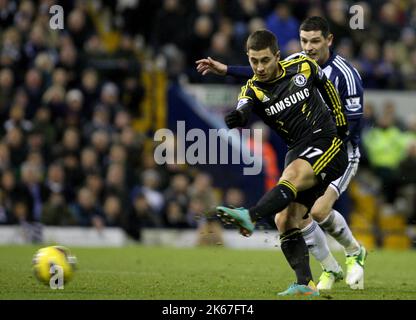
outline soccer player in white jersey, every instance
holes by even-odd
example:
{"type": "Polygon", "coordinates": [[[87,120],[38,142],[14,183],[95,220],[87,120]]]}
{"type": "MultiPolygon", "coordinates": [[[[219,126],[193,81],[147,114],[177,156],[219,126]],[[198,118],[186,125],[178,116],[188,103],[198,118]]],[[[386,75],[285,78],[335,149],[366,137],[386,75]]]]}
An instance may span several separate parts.
{"type": "MultiPolygon", "coordinates": [[[[334,37],[330,32],[328,23],[323,17],[310,17],[303,21],[300,27],[300,40],[303,51],[286,58],[290,59],[299,55],[303,54],[313,59],[319,64],[323,71],[335,86],[344,106],[348,121],[350,133],[346,141],[348,149],[349,164],[344,174],[338,179],[332,182],[323,196],[316,201],[307,219],[303,220],[302,233],[310,252],[320,263],[323,270],[317,286],[319,290],[328,290],[332,288],[334,283],[344,279],[344,272],[329,250],[326,237],[322,230],[324,230],[343,246],[346,257],[346,273],[345,280],[351,289],[364,289],[364,265],[367,254],[366,250],[354,237],[343,216],[333,208],[335,202],[347,188],[352,178],[356,174],[360,157],[358,145],[361,132],[361,122],[363,111],[363,87],[361,78],[358,72],[350,63],[330,49],[334,37]]],[[[254,75],[250,66],[228,66],[209,57],[197,61],[197,70],[204,75],[210,73],[250,78],[254,75]]],[[[284,225],[288,215],[283,212],[276,215],[275,221],[278,228],[284,225]]]]}

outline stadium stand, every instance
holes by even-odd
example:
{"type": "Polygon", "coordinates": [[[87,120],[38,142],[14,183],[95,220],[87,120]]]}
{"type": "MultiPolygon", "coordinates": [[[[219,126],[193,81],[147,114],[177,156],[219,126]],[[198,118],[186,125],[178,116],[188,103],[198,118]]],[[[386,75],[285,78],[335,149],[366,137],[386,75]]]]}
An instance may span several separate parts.
{"type": "MultiPolygon", "coordinates": [[[[184,88],[187,84],[241,85],[240,81],[229,77],[201,76],[195,70],[195,59],[210,56],[228,64],[246,64],[244,41],[251,31],[263,27],[273,30],[280,40],[283,56],[299,51],[298,26],[305,17],[318,14],[328,17],[335,37],[334,49],[351,61],[360,72],[366,89],[397,90],[404,94],[416,88],[416,3],[408,1],[367,1],[357,3],[365,9],[364,30],[352,30],[348,26],[350,0],[315,1],[293,0],[286,4],[271,0],[200,0],[192,1],[170,0],[134,1],[58,1],[64,10],[64,30],[51,30],[49,8],[57,1],[47,0],[5,0],[0,2],[0,186],[0,225],[22,225],[31,235],[31,241],[40,241],[38,229],[41,225],[94,227],[99,230],[109,227],[122,227],[131,238],[140,241],[142,228],[200,229],[210,236],[199,238],[199,244],[213,244],[221,241],[220,226],[200,215],[216,204],[237,196],[239,203],[246,206],[253,203],[267,186],[265,172],[255,177],[241,177],[241,166],[157,165],[153,156],[155,145],[153,137],[157,129],[176,128],[177,121],[185,121],[188,128],[223,128],[221,115],[208,113],[200,102],[193,99],[184,88]]],[[[358,239],[368,247],[405,248],[415,245],[416,203],[415,121],[409,116],[401,118],[394,101],[385,101],[385,106],[376,106],[383,111],[378,114],[370,103],[366,105],[364,131],[363,157],[359,173],[351,186],[350,195],[352,206],[348,219],[358,239]],[[393,145],[397,147],[394,154],[382,151],[393,145]]],[[[270,137],[281,168],[285,149],[275,137],[270,137]]],[[[275,174],[280,168],[272,168],[275,174]]]]}

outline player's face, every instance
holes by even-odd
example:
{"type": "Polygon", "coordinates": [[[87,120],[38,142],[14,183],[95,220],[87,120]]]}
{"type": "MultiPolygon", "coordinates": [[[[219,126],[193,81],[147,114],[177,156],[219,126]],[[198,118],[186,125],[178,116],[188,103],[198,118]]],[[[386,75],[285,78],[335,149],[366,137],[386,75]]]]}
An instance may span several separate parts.
{"type": "Polygon", "coordinates": [[[304,50],[307,56],[313,59],[320,65],[324,64],[328,59],[330,54],[329,49],[332,44],[333,36],[332,34],[329,34],[327,38],[323,36],[321,31],[308,31],[300,30],[300,40],[302,49],[304,50]]]}
{"type": "Polygon", "coordinates": [[[249,62],[255,75],[257,76],[260,81],[268,81],[272,79],[277,76],[279,69],[278,64],[277,64],[280,58],[280,54],[279,50],[276,54],[273,54],[269,47],[268,49],[263,49],[258,51],[250,49],[248,53],[249,62]]]}

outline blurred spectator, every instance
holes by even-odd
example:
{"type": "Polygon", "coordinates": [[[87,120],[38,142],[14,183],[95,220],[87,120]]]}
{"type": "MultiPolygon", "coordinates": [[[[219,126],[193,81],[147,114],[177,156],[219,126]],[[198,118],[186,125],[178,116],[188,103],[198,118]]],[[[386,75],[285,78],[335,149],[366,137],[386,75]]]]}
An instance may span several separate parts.
{"type": "Polygon", "coordinates": [[[0,172],[1,172],[10,168],[10,151],[8,146],[4,143],[1,143],[0,141],[0,172]]]}
{"type": "Polygon", "coordinates": [[[276,152],[274,148],[270,142],[270,128],[262,122],[254,122],[250,129],[257,130],[261,130],[261,141],[255,141],[251,134],[248,143],[250,150],[252,150],[254,155],[261,158],[263,162],[265,175],[265,184],[264,186],[266,191],[270,190],[275,186],[278,181],[280,177],[280,171],[278,167],[278,157],[276,152]],[[255,148],[259,148],[259,143],[261,143],[261,152],[255,148]]]}
{"type": "Polygon", "coordinates": [[[17,222],[13,215],[13,209],[15,200],[18,195],[17,190],[18,192],[16,178],[12,170],[8,170],[3,170],[1,176],[0,187],[2,198],[2,207],[5,212],[4,213],[7,217],[7,223],[12,224],[17,222]]]}
{"type": "Polygon", "coordinates": [[[103,211],[105,220],[105,225],[109,227],[124,227],[124,221],[122,208],[122,204],[120,200],[117,196],[113,195],[110,195],[105,198],[103,207],[103,211]]]}
{"type": "MultiPolygon", "coordinates": [[[[212,36],[210,48],[206,51],[206,56],[212,57],[214,59],[222,62],[228,65],[233,64],[232,60],[232,55],[233,53],[230,48],[229,44],[230,40],[228,36],[223,33],[217,32],[212,36]]],[[[209,74],[204,76],[202,80],[204,82],[216,82],[217,75],[209,74]]]]}
{"type": "Polygon", "coordinates": [[[416,140],[412,139],[410,142],[404,158],[400,163],[397,169],[397,182],[399,190],[399,193],[403,195],[406,202],[405,208],[407,216],[407,222],[410,224],[416,224],[416,140]]]}
{"type": "Polygon", "coordinates": [[[381,31],[382,36],[380,39],[383,44],[386,41],[396,41],[400,37],[401,25],[399,18],[399,12],[397,7],[395,3],[389,2],[385,2],[382,6],[380,10],[379,23],[381,31]]]}
{"type": "Polygon", "coordinates": [[[175,201],[175,204],[179,205],[184,212],[188,206],[189,202],[188,190],[189,186],[189,179],[186,175],[182,174],[176,174],[171,178],[170,182],[170,186],[165,190],[164,195],[166,202],[175,201]]]}
{"type": "Polygon", "coordinates": [[[87,139],[92,136],[95,132],[97,132],[101,130],[105,132],[110,135],[113,133],[114,129],[110,121],[110,115],[109,111],[105,108],[101,106],[97,106],[94,110],[91,120],[85,124],[83,129],[84,137],[87,139]]]}
{"type": "Polygon", "coordinates": [[[238,188],[230,188],[225,192],[224,201],[224,205],[229,206],[231,206],[236,208],[243,207],[245,203],[245,200],[243,192],[238,188]]]}
{"type": "Polygon", "coordinates": [[[184,9],[181,5],[179,0],[163,0],[163,5],[159,10],[153,23],[154,44],[157,49],[168,43],[172,43],[181,48],[185,45],[186,41],[187,29],[187,21],[184,9]],[[175,30],[174,34],[171,30],[175,30]]]}
{"type": "Polygon", "coordinates": [[[218,204],[218,199],[216,199],[212,185],[212,177],[207,173],[202,172],[198,172],[194,178],[194,180],[190,187],[188,192],[190,199],[187,216],[187,220],[189,225],[195,227],[197,226],[197,221],[201,218],[203,214],[211,210],[218,204]]]}
{"type": "Polygon", "coordinates": [[[397,113],[397,109],[395,104],[394,101],[390,100],[385,100],[383,105],[382,108],[382,112],[381,117],[391,118],[393,122],[394,126],[398,127],[401,131],[405,131],[406,129],[406,125],[402,119],[401,119],[397,113]]]}
{"type": "Polygon", "coordinates": [[[299,40],[299,21],[292,15],[290,7],[285,3],[278,3],[275,8],[273,12],[266,18],[266,23],[267,29],[273,32],[276,36],[278,40],[279,47],[281,48],[283,56],[286,56],[287,49],[287,45],[292,39],[299,40]]]}
{"type": "MultiPolygon", "coordinates": [[[[48,190],[49,194],[57,194],[61,195],[65,203],[63,204],[72,202],[74,199],[75,194],[74,194],[72,189],[67,185],[65,178],[65,172],[63,166],[59,163],[53,163],[48,166],[47,176],[44,183],[48,190]]],[[[61,203],[61,201],[56,201],[53,203],[61,203]]],[[[54,199],[57,200],[59,199],[54,199]]]]}
{"type": "Polygon", "coordinates": [[[334,36],[333,42],[333,46],[336,47],[339,43],[345,39],[351,39],[351,30],[349,26],[349,20],[348,22],[349,17],[347,15],[349,8],[348,3],[344,0],[331,0],[327,2],[328,21],[330,29],[334,36]]]}
{"type": "Polygon", "coordinates": [[[363,137],[364,146],[367,153],[370,166],[374,173],[381,179],[382,185],[382,193],[386,202],[391,203],[395,201],[397,194],[395,172],[399,164],[403,159],[405,155],[406,141],[405,136],[395,124],[393,116],[391,114],[379,118],[378,121],[377,126],[368,130],[363,137]]]}
{"type": "Polygon", "coordinates": [[[26,209],[25,212],[28,221],[41,221],[42,209],[44,203],[48,197],[49,193],[45,185],[41,182],[42,176],[41,168],[34,164],[29,162],[24,162],[21,167],[21,183],[17,185],[17,194],[15,198],[15,203],[24,204],[26,209]]]}
{"type": "Polygon", "coordinates": [[[13,71],[9,68],[0,69],[0,120],[2,124],[6,120],[9,107],[14,95],[15,90],[14,87],[14,80],[15,82],[13,71]]]}
{"type": "Polygon", "coordinates": [[[107,153],[111,142],[109,134],[105,131],[101,129],[102,130],[94,131],[90,137],[90,141],[91,145],[94,149],[98,155],[99,165],[104,168],[107,153]]]}
{"type": "Polygon", "coordinates": [[[14,15],[17,8],[16,7],[16,3],[13,1],[1,1],[0,4],[0,28],[3,29],[13,24],[14,15]]]}
{"type": "Polygon", "coordinates": [[[195,61],[205,56],[209,49],[211,44],[211,38],[214,32],[214,25],[212,19],[207,15],[201,15],[196,18],[193,27],[192,32],[187,42],[187,54],[188,66],[190,66],[190,73],[196,74],[192,77],[198,77],[197,72],[193,70],[195,70],[194,65],[195,61]]]}
{"type": "Polygon", "coordinates": [[[48,150],[52,147],[56,140],[58,132],[57,133],[58,127],[52,123],[51,113],[49,108],[44,107],[40,107],[37,111],[33,120],[33,131],[39,132],[42,136],[44,140],[45,146],[48,150]]]}
{"type": "Polygon", "coordinates": [[[141,104],[144,98],[145,94],[145,90],[143,84],[134,76],[128,76],[123,82],[121,102],[122,102],[126,109],[133,117],[137,117],[142,115],[141,111],[141,104]]]}
{"type": "Polygon", "coordinates": [[[86,114],[82,111],[84,110],[83,105],[84,100],[82,92],[78,89],[71,89],[66,94],[65,101],[67,107],[65,117],[65,126],[72,126],[77,127],[80,129],[82,125],[86,120],[86,114]]]}
{"type": "Polygon", "coordinates": [[[6,143],[9,148],[10,154],[10,162],[13,168],[18,168],[21,164],[26,158],[27,152],[27,148],[23,133],[20,128],[15,127],[12,128],[6,133],[5,140],[6,143]]]}
{"type": "Polygon", "coordinates": [[[97,200],[93,193],[87,187],[83,187],[78,191],[77,200],[71,205],[71,211],[75,218],[78,225],[83,226],[93,226],[100,230],[104,225],[104,219],[101,207],[97,205],[97,200]]]}
{"type": "Polygon", "coordinates": [[[110,114],[110,118],[112,122],[113,120],[115,115],[117,111],[123,110],[123,108],[120,104],[119,98],[119,89],[115,83],[111,82],[106,82],[103,86],[100,93],[100,106],[104,107],[110,114]]]}
{"type": "Polygon", "coordinates": [[[117,133],[121,133],[124,128],[130,127],[132,121],[131,114],[126,110],[120,110],[116,112],[113,123],[114,124],[114,128],[117,133]]]}
{"type": "Polygon", "coordinates": [[[67,28],[65,28],[73,40],[75,45],[78,50],[82,50],[85,42],[91,34],[92,29],[87,23],[87,19],[85,13],[77,8],[69,13],[67,20],[67,28]]]}
{"type": "Polygon", "coordinates": [[[109,165],[105,179],[105,183],[104,192],[106,196],[111,195],[115,195],[121,199],[123,207],[127,206],[128,200],[128,191],[126,183],[126,173],[122,164],[114,163],[109,165]]]}
{"type": "Polygon", "coordinates": [[[141,240],[141,228],[153,228],[162,226],[161,221],[158,214],[155,213],[152,208],[149,204],[146,198],[143,193],[139,192],[133,195],[131,209],[129,213],[127,227],[126,225],[126,230],[131,237],[136,240],[141,240]]]}
{"type": "MultiPolygon", "coordinates": [[[[45,91],[42,97],[42,102],[47,109],[50,114],[52,120],[56,121],[56,126],[60,127],[64,126],[65,117],[67,110],[67,106],[65,100],[65,94],[66,94],[65,90],[62,86],[58,85],[52,85],[45,91]]],[[[38,112],[36,111],[35,115],[38,112]]]]}
{"type": "Polygon", "coordinates": [[[46,225],[61,226],[66,226],[75,225],[76,221],[69,208],[64,196],[60,193],[51,193],[44,206],[43,205],[41,222],[46,225]]]}
{"type": "Polygon", "coordinates": [[[164,225],[169,228],[175,228],[177,229],[188,228],[189,226],[186,219],[186,210],[187,208],[184,210],[183,206],[179,205],[181,204],[174,200],[168,200],[166,206],[164,218],[164,225]]]}
{"type": "Polygon", "coordinates": [[[152,169],[146,169],[142,174],[141,178],[142,182],[142,186],[136,186],[133,190],[133,195],[137,192],[141,193],[145,196],[146,200],[154,212],[161,215],[164,204],[164,198],[161,192],[158,191],[159,187],[160,176],[159,176],[158,172],[152,169]]]}
{"type": "Polygon", "coordinates": [[[24,86],[25,92],[28,97],[28,102],[26,110],[26,117],[31,120],[39,107],[41,103],[42,96],[43,90],[43,81],[41,73],[36,69],[33,68],[28,70],[25,76],[25,82],[24,86]]]}
{"type": "Polygon", "coordinates": [[[103,178],[99,173],[98,171],[87,171],[86,174],[84,181],[86,187],[92,192],[99,203],[102,203],[104,200],[105,192],[104,191],[105,186],[105,182],[103,178]]]}
{"type": "Polygon", "coordinates": [[[4,203],[5,199],[5,194],[4,196],[3,190],[0,189],[0,225],[7,224],[9,223],[10,219],[9,215],[10,213],[8,212],[4,203]]]}
{"type": "Polygon", "coordinates": [[[84,99],[84,107],[83,112],[87,119],[91,119],[92,114],[94,106],[99,97],[99,80],[97,71],[93,69],[89,68],[84,70],[82,74],[81,81],[80,90],[82,91],[84,99]]]}

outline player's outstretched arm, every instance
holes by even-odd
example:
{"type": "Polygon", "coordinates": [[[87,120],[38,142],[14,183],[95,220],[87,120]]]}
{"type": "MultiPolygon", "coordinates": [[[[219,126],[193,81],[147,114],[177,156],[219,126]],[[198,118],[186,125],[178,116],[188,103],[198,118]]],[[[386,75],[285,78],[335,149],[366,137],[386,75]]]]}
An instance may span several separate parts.
{"type": "Polygon", "coordinates": [[[197,67],[196,66],[197,71],[203,75],[208,75],[206,74],[212,73],[218,75],[225,76],[227,73],[227,65],[215,60],[210,57],[202,59],[196,61],[197,67]]]}
{"type": "Polygon", "coordinates": [[[223,76],[227,75],[232,76],[238,78],[248,78],[246,79],[252,78],[254,74],[250,66],[229,66],[211,58],[212,57],[201,59],[196,61],[197,67],[196,66],[197,71],[203,75],[206,75],[210,73],[223,76]]]}

